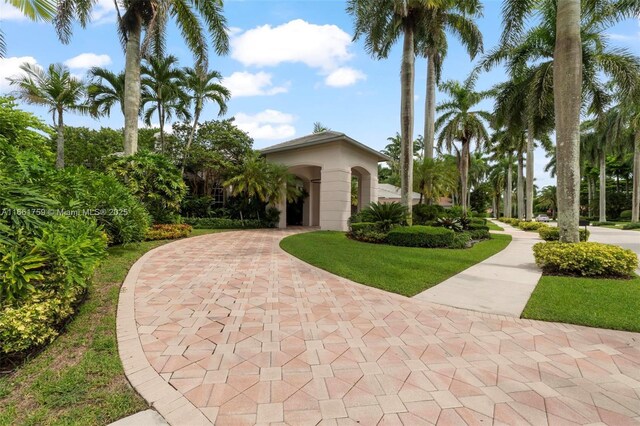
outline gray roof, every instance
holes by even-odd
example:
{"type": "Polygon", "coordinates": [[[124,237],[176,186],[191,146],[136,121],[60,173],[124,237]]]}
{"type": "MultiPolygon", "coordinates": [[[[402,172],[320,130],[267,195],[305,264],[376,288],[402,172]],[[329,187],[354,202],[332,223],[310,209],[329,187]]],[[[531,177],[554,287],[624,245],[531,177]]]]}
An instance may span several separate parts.
{"type": "Polygon", "coordinates": [[[271,146],[260,150],[261,154],[266,154],[291,150],[293,149],[312,146],[332,142],[339,140],[349,143],[378,157],[379,161],[387,161],[391,159],[389,157],[349,137],[343,133],[332,131],[323,131],[325,132],[316,133],[305,136],[271,146]]]}
{"type": "MultiPolygon", "coordinates": [[[[378,186],[378,198],[394,199],[398,198],[397,199],[401,198],[400,189],[402,188],[389,184],[380,183],[378,186]]],[[[420,194],[416,192],[412,192],[412,199],[420,199],[420,194]]]]}

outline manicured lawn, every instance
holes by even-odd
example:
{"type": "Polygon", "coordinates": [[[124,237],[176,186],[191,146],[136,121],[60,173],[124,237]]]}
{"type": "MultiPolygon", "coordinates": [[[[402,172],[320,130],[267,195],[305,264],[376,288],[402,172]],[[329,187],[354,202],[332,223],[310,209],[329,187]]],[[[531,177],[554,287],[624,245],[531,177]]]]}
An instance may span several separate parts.
{"type": "Polygon", "coordinates": [[[408,296],[412,296],[439,283],[448,278],[504,249],[512,239],[509,235],[493,235],[492,239],[477,244],[469,249],[433,249],[398,247],[364,243],[348,239],[343,232],[318,231],[290,236],[282,240],[280,246],[289,253],[317,267],[360,283],[408,296]]]}
{"type": "MultiPolygon", "coordinates": [[[[115,331],[116,311],[120,286],[132,264],[148,250],[170,242],[165,240],[113,247],[108,250],[108,257],[97,271],[85,301],[63,334],[38,355],[26,362],[13,373],[0,375],[0,425],[104,425],[126,416],[147,408],[147,403],[131,389],[126,380],[118,354],[115,331]]],[[[193,231],[193,236],[219,231],[202,229],[193,231]]]]}
{"type": "Polygon", "coordinates": [[[640,332],[640,317],[637,310],[640,305],[640,277],[628,280],[597,279],[570,277],[542,276],[523,313],[524,318],[570,323],[603,328],[624,330],[640,332]]]}
{"type": "Polygon", "coordinates": [[[504,229],[498,225],[491,221],[487,220],[487,225],[489,228],[489,230],[500,231],[504,231],[504,229]]]}

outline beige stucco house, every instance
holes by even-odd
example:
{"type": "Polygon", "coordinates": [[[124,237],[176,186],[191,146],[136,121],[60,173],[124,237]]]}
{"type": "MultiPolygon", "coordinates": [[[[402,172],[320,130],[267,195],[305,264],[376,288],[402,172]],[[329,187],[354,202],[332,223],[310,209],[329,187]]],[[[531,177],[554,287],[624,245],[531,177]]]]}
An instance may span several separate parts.
{"type": "MultiPolygon", "coordinates": [[[[308,196],[303,201],[302,226],[318,226],[324,230],[334,230],[347,231],[347,221],[351,214],[351,180],[354,175],[358,180],[358,210],[370,203],[378,200],[378,163],[390,160],[387,156],[341,133],[333,131],[325,131],[278,144],[261,150],[268,161],[288,166],[290,172],[300,179],[308,196]]],[[[287,203],[285,197],[277,207],[281,211],[279,227],[283,228],[287,226],[287,203]]]]}

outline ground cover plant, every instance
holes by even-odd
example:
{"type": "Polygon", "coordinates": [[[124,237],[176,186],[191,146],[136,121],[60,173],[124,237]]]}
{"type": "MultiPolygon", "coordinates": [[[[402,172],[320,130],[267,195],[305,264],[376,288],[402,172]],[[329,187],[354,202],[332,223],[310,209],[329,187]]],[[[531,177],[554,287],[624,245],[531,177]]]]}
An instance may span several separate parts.
{"type": "Polygon", "coordinates": [[[290,236],[281,241],[281,247],[289,253],[312,265],[360,283],[407,296],[412,296],[431,287],[504,249],[511,240],[509,235],[493,235],[491,239],[480,242],[468,249],[430,249],[394,246],[361,242],[350,239],[343,232],[318,231],[290,236]]]}

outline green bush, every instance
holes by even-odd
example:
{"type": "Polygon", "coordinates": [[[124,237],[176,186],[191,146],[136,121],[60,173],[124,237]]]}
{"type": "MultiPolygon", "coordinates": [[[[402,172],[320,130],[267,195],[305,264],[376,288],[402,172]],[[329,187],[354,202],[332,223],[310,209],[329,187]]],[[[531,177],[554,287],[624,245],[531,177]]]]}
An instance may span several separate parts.
{"type": "Polygon", "coordinates": [[[632,210],[624,210],[620,213],[619,218],[622,221],[630,221],[631,219],[632,214],[632,210]]]}
{"type": "Polygon", "coordinates": [[[454,234],[453,241],[449,244],[448,248],[455,249],[463,249],[467,248],[471,246],[471,240],[474,239],[471,232],[458,232],[454,234]]]}
{"type": "Polygon", "coordinates": [[[360,241],[374,243],[381,243],[386,241],[387,233],[382,230],[379,223],[365,222],[359,222],[357,223],[352,223],[350,226],[350,230],[348,234],[347,233],[348,237],[360,241]]]}
{"type": "Polygon", "coordinates": [[[386,231],[395,225],[400,225],[406,223],[407,211],[406,207],[396,202],[388,203],[383,203],[373,202],[360,212],[361,221],[379,223],[382,231],[386,231]]]}
{"type": "Polygon", "coordinates": [[[486,225],[487,223],[487,219],[483,218],[472,217],[470,221],[470,224],[477,225],[486,225]]]}
{"type": "Polygon", "coordinates": [[[520,221],[518,225],[517,225],[521,230],[528,231],[536,231],[542,228],[550,226],[542,222],[534,222],[520,221]]]}
{"type": "Polygon", "coordinates": [[[448,247],[454,242],[454,231],[445,228],[422,226],[400,227],[391,230],[387,236],[387,242],[392,245],[399,246],[436,248],[434,247],[448,247]]]}
{"type": "MultiPolygon", "coordinates": [[[[548,241],[559,241],[559,228],[555,227],[547,226],[548,227],[543,227],[538,230],[539,235],[543,240],[548,241]]],[[[583,229],[579,230],[580,241],[585,242],[587,241],[590,235],[590,231],[583,229]]]]}
{"type": "Polygon", "coordinates": [[[640,222],[631,222],[623,225],[622,228],[624,230],[629,230],[640,229],[640,222]]]}
{"type": "Polygon", "coordinates": [[[471,230],[467,231],[473,240],[482,240],[491,238],[490,232],[487,230],[482,229],[478,229],[476,230],[471,230]]]}
{"type": "Polygon", "coordinates": [[[443,215],[445,210],[442,206],[436,205],[417,204],[412,206],[413,224],[418,225],[426,225],[427,222],[431,222],[435,221],[438,217],[443,215]]]}
{"type": "Polygon", "coordinates": [[[192,230],[192,226],[187,224],[158,224],[153,226],[146,232],[145,240],[151,241],[154,240],[159,240],[176,239],[188,237],[192,230]]]}
{"type": "Polygon", "coordinates": [[[638,257],[633,251],[612,245],[588,242],[574,243],[544,242],[535,244],[533,248],[535,260],[538,266],[542,268],[545,273],[549,274],[594,277],[631,277],[638,266],[638,257]]]}
{"type": "Polygon", "coordinates": [[[488,231],[490,230],[488,225],[482,224],[472,223],[467,226],[468,230],[481,230],[488,231]]]}
{"type": "Polygon", "coordinates": [[[218,218],[182,218],[183,222],[190,225],[196,229],[250,229],[267,228],[272,227],[270,223],[266,223],[263,221],[252,219],[242,220],[238,219],[218,218]]]}
{"type": "Polygon", "coordinates": [[[618,224],[615,222],[605,221],[607,222],[601,222],[597,221],[595,222],[591,222],[591,226],[598,226],[596,227],[605,226],[614,226],[618,224]]]}
{"type": "Polygon", "coordinates": [[[460,232],[463,230],[463,226],[461,222],[460,218],[452,217],[444,216],[446,217],[441,217],[436,220],[434,224],[435,227],[441,227],[456,232],[460,232]]]}

